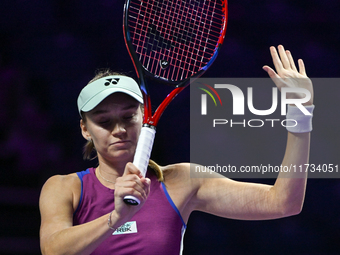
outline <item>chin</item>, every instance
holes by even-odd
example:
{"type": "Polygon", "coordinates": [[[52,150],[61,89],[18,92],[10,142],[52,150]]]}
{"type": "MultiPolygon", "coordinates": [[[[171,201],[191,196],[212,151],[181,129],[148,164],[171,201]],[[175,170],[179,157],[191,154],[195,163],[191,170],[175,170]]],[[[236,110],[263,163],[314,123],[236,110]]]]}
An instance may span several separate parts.
{"type": "Polygon", "coordinates": [[[112,154],[111,153],[111,158],[113,158],[115,160],[126,160],[128,162],[132,162],[134,157],[134,153],[132,153],[129,151],[118,151],[120,152],[116,152],[112,154]]]}

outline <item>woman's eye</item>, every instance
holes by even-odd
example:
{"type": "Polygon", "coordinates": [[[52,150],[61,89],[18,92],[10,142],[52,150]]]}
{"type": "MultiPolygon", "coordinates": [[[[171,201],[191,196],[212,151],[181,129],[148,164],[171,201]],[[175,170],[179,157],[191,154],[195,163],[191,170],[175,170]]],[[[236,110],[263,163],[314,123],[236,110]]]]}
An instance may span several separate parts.
{"type": "Polygon", "coordinates": [[[135,116],[133,115],[128,115],[122,118],[125,120],[130,120],[135,116]]]}
{"type": "Polygon", "coordinates": [[[110,122],[110,120],[102,120],[98,122],[100,123],[99,124],[103,125],[111,123],[110,122]]]}

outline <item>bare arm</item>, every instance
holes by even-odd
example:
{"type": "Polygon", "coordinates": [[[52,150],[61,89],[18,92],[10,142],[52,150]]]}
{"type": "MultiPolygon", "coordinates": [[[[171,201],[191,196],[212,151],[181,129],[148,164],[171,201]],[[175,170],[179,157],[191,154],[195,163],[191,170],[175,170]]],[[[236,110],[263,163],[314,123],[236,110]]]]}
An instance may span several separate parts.
{"type": "MultiPolygon", "coordinates": [[[[53,176],[44,185],[41,193],[39,205],[40,205],[41,219],[40,239],[42,254],[89,254],[95,250],[102,242],[112,234],[114,230],[110,229],[108,225],[108,221],[109,213],[90,222],[81,225],[73,226],[73,214],[77,199],[79,200],[80,192],[80,179],[74,174],[66,176],[53,176]]],[[[139,172],[132,164],[128,164],[126,170],[131,172],[117,179],[115,197],[115,209],[111,216],[111,227],[117,228],[130,219],[141,207],[144,203],[149,193],[149,180],[143,179],[137,180],[136,174],[132,174],[135,170],[139,172]],[[138,206],[129,206],[125,205],[122,199],[127,194],[133,195],[139,198],[143,202],[138,206]],[[139,184],[136,188],[136,183],[139,184]]]]}
{"type": "Polygon", "coordinates": [[[53,176],[45,184],[42,190],[40,200],[41,223],[40,236],[42,254],[73,254],[89,254],[110,234],[110,230],[107,225],[107,219],[108,215],[86,224],[73,227],[73,212],[74,194],[73,189],[80,185],[80,180],[75,176],[53,176]],[[88,233],[95,233],[92,235],[88,235],[88,233]]]}
{"type": "MultiPolygon", "coordinates": [[[[254,220],[279,218],[296,214],[301,211],[304,199],[307,177],[307,173],[287,173],[281,172],[274,185],[267,185],[250,183],[238,182],[225,178],[204,178],[192,181],[193,189],[197,189],[195,196],[193,196],[191,202],[192,210],[200,210],[224,217],[239,219],[254,220]]],[[[292,57],[289,51],[285,51],[283,46],[278,46],[279,54],[273,46],[270,49],[276,71],[265,65],[263,68],[273,80],[279,89],[283,87],[300,87],[308,89],[311,93],[312,97],[305,105],[313,105],[313,90],[311,81],[306,74],[304,65],[302,60],[298,60],[299,66],[299,72],[296,68],[292,57]]],[[[301,165],[308,163],[309,157],[310,137],[310,133],[301,133],[297,134],[288,132],[287,144],[282,166],[301,165]]],[[[294,94],[290,97],[298,98],[302,95],[294,94]]]]}

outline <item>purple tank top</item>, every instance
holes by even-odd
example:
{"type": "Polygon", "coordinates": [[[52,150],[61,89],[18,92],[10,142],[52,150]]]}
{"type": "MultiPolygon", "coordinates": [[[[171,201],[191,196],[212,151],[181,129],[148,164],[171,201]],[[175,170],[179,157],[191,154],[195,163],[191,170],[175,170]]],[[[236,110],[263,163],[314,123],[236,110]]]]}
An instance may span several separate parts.
{"type": "MultiPolygon", "coordinates": [[[[186,226],[178,210],[172,201],[166,190],[164,183],[158,181],[156,176],[152,171],[148,171],[147,176],[151,181],[150,193],[148,198],[144,205],[130,220],[117,230],[108,238],[92,253],[93,255],[104,254],[116,254],[151,255],[155,254],[164,255],[177,255],[181,253],[182,247],[182,239],[186,226]]],[[[79,205],[75,212],[73,221],[74,225],[79,225],[93,220],[114,210],[114,191],[102,185],[95,175],[95,168],[90,168],[85,171],[79,172],[77,174],[81,181],[81,195],[79,205]]]]}

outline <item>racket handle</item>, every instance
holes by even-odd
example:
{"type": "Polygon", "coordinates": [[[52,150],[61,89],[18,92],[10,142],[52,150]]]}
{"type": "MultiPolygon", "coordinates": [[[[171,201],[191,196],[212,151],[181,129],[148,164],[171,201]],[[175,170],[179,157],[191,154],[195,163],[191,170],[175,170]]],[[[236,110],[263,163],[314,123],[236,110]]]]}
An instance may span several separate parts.
{"type": "MultiPolygon", "coordinates": [[[[141,134],[140,134],[134,158],[133,163],[141,172],[144,177],[146,176],[147,169],[151,153],[155,135],[156,131],[154,127],[152,126],[143,126],[141,130],[141,134]]],[[[139,205],[140,203],[139,199],[138,199],[133,196],[129,195],[124,197],[124,202],[130,205],[139,205]]]]}

